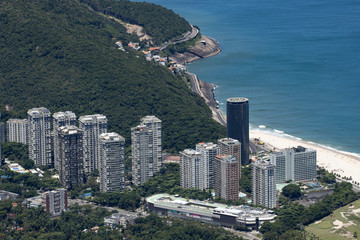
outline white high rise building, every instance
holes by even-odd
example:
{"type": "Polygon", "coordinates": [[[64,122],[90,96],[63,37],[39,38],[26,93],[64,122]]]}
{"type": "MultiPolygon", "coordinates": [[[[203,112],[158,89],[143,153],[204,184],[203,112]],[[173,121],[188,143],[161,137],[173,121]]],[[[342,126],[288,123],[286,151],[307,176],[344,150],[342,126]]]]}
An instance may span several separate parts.
{"type": "Polygon", "coordinates": [[[147,116],[141,119],[141,123],[137,127],[131,128],[132,152],[132,167],[133,185],[140,185],[146,181],[154,175],[158,171],[159,171],[162,165],[161,134],[161,120],[160,120],[154,116],[147,116]]]}
{"type": "Polygon", "coordinates": [[[180,185],[184,188],[190,188],[205,189],[207,188],[206,184],[207,182],[205,178],[205,174],[204,174],[206,166],[204,163],[201,153],[195,150],[191,149],[186,149],[180,153],[180,185]]]}
{"type": "Polygon", "coordinates": [[[111,192],[120,191],[124,190],[125,186],[125,162],[124,151],[125,139],[117,133],[104,133],[100,135],[99,145],[101,150],[100,161],[100,166],[99,170],[100,180],[100,192],[111,192]]]}
{"type": "Polygon", "coordinates": [[[51,139],[51,113],[47,108],[41,107],[39,108],[35,108],[28,110],[27,115],[28,113],[28,132],[29,154],[29,158],[34,160],[36,166],[43,166],[47,165],[48,166],[52,164],[52,155],[51,150],[52,146],[51,139]]]}
{"type": "Polygon", "coordinates": [[[277,199],[276,194],[275,165],[271,164],[270,161],[264,160],[254,160],[252,164],[252,192],[253,196],[252,199],[252,203],[256,205],[262,205],[269,208],[275,208],[277,199]]]}
{"type": "Polygon", "coordinates": [[[99,168],[100,155],[99,140],[99,135],[107,132],[107,119],[104,115],[98,114],[93,115],[89,115],[79,117],[79,126],[84,132],[83,149],[84,165],[83,163],[85,173],[88,174],[99,168]]]}
{"type": "Polygon", "coordinates": [[[160,170],[162,166],[162,148],[161,131],[161,127],[162,121],[156,117],[154,116],[146,116],[142,118],[141,117],[140,125],[144,125],[151,130],[152,134],[152,138],[151,142],[153,150],[153,168],[154,172],[156,172],[160,170]]]}
{"type": "Polygon", "coordinates": [[[59,131],[60,127],[65,126],[76,126],[76,114],[70,111],[65,111],[67,112],[57,112],[53,114],[53,134],[52,132],[53,137],[54,161],[54,166],[59,172],[60,170],[60,158],[58,150],[59,148],[59,131]]]}
{"type": "Polygon", "coordinates": [[[220,149],[218,145],[211,142],[207,143],[198,143],[196,146],[196,151],[200,152],[202,156],[202,160],[204,165],[204,170],[202,174],[204,175],[204,180],[205,188],[209,189],[213,189],[215,186],[215,160],[216,156],[220,154],[220,149]]]}
{"type": "Polygon", "coordinates": [[[296,148],[292,148],[284,149],[279,152],[274,153],[270,154],[270,162],[276,166],[276,184],[283,183],[290,180],[294,181],[313,180],[316,176],[316,150],[308,149],[299,146],[296,148]]]}
{"type": "Polygon", "coordinates": [[[9,119],[6,124],[7,126],[7,140],[10,142],[16,142],[26,144],[28,144],[28,120],[26,119],[9,119]]]}

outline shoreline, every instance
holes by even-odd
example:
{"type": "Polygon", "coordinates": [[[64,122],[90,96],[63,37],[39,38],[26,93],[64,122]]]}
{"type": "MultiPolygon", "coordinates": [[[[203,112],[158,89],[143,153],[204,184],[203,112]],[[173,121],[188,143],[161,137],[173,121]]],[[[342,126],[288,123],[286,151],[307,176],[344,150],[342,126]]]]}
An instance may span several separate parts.
{"type": "MultiPolygon", "coordinates": [[[[360,157],[328,147],[316,143],[310,142],[291,136],[284,136],[264,130],[258,129],[250,129],[250,138],[259,138],[267,144],[273,146],[277,150],[292,147],[296,147],[300,145],[309,148],[315,149],[317,152],[317,165],[335,174],[339,174],[341,179],[344,177],[350,178],[349,182],[353,183],[355,182],[360,183],[360,161],[360,157]]],[[[213,114],[213,119],[226,127],[226,115],[221,110],[217,108],[217,102],[215,98],[214,90],[216,87],[213,83],[208,83],[197,78],[196,74],[192,73],[188,73],[192,80],[192,90],[203,98],[209,107],[213,114]]],[[[183,60],[184,64],[203,58],[214,56],[221,52],[220,44],[213,39],[202,35],[217,45],[216,51],[209,51],[205,56],[194,58],[193,54],[186,55],[179,59],[175,58],[174,60],[183,60]]]]}

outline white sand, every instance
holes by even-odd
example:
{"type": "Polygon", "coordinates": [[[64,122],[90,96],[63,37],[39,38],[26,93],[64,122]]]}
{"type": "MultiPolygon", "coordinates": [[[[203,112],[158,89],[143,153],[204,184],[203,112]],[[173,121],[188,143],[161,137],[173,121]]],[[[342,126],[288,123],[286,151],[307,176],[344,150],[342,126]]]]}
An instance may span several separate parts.
{"type": "Polygon", "coordinates": [[[330,172],[339,174],[343,177],[352,177],[352,181],[360,182],[360,158],[352,155],[343,153],[314,144],[288,137],[282,136],[272,135],[272,134],[257,130],[250,130],[250,138],[258,138],[267,144],[272,146],[277,149],[282,149],[292,147],[303,146],[303,147],[315,149],[317,152],[317,165],[324,168],[330,172]]]}

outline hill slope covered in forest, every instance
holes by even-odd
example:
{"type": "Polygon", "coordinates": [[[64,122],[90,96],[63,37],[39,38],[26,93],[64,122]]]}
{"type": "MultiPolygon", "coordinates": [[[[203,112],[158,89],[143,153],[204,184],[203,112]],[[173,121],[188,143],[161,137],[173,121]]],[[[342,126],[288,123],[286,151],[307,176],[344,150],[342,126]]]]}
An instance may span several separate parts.
{"type": "MultiPolygon", "coordinates": [[[[120,40],[125,43],[138,40],[135,36],[127,34],[125,28],[120,24],[100,14],[87,4],[85,0],[1,0],[0,5],[0,105],[3,118],[16,117],[25,117],[28,109],[41,106],[49,108],[52,113],[67,110],[73,111],[79,116],[86,114],[102,113],[108,117],[110,131],[116,131],[126,138],[128,144],[130,140],[130,127],[136,126],[143,115],[155,115],[163,120],[163,147],[170,150],[179,150],[191,146],[200,141],[214,140],[224,135],[224,128],[211,119],[211,112],[201,98],[190,91],[186,84],[166,68],[146,60],[133,51],[123,52],[115,48],[115,41],[120,40]],[[5,103],[14,106],[14,111],[8,113],[4,109],[5,103]]],[[[126,1],[118,2],[114,0],[114,4],[125,4],[137,10],[137,14],[149,11],[154,12],[153,17],[157,18],[156,9],[161,9],[161,13],[165,11],[172,19],[181,22],[180,17],[172,12],[154,4],[136,4],[126,1]]],[[[146,21],[142,19],[138,23],[144,22],[144,29],[154,29],[161,21],[154,21],[149,26],[150,19],[146,21]]],[[[158,41],[173,38],[171,33],[162,36],[158,41]]],[[[187,26],[182,30],[187,31],[187,26]]]]}

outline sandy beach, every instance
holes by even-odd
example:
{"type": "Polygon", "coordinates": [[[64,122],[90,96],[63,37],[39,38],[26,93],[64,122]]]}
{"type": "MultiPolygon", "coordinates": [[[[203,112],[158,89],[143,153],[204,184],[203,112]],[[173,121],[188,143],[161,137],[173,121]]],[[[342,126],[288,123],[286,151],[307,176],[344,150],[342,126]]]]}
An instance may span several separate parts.
{"type": "MultiPolygon", "coordinates": [[[[360,157],[334,150],[330,148],[324,147],[314,143],[303,141],[297,138],[284,136],[280,134],[272,133],[261,130],[250,130],[250,139],[259,138],[269,146],[271,146],[276,150],[292,147],[302,146],[307,148],[311,148],[317,150],[317,165],[324,168],[328,171],[343,177],[351,178],[350,182],[355,182],[360,183],[360,157]]],[[[193,85],[195,86],[193,91],[200,95],[206,102],[213,113],[213,119],[225,126],[226,124],[226,115],[220,110],[215,107],[216,100],[213,92],[214,88],[214,84],[209,84],[198,79],[194,73],[193,75],[193,85]]],[[[205,36],[201,37],[208,42],[211,43],[206,46],[202,45],[199,41],[187,55],[185,54],[172,56],[173,60],[182,64],[200,59],[200,56],[193,56],[192,51],[196,50],[203,57],[210,57],[220,53],[220,45],[214,40],[205,36]]]]}
{"type": "Polygon", "coordinates": [[[321,146],[314,143],[311,143],[293,138],[294,137],[279,136],[259,130],[250,130],[250,138],[260,138],[264,142],[274,147],[276,150],[291,147],[295,147],[300,145],[307,148],[311,148],[317,150],[317,165],[324,168],[330,172],[334,173],[339,174],[343,177],[352,177],[352,181],[360,182],[360,158],[349,154],[344,153],[321,146]]]}

